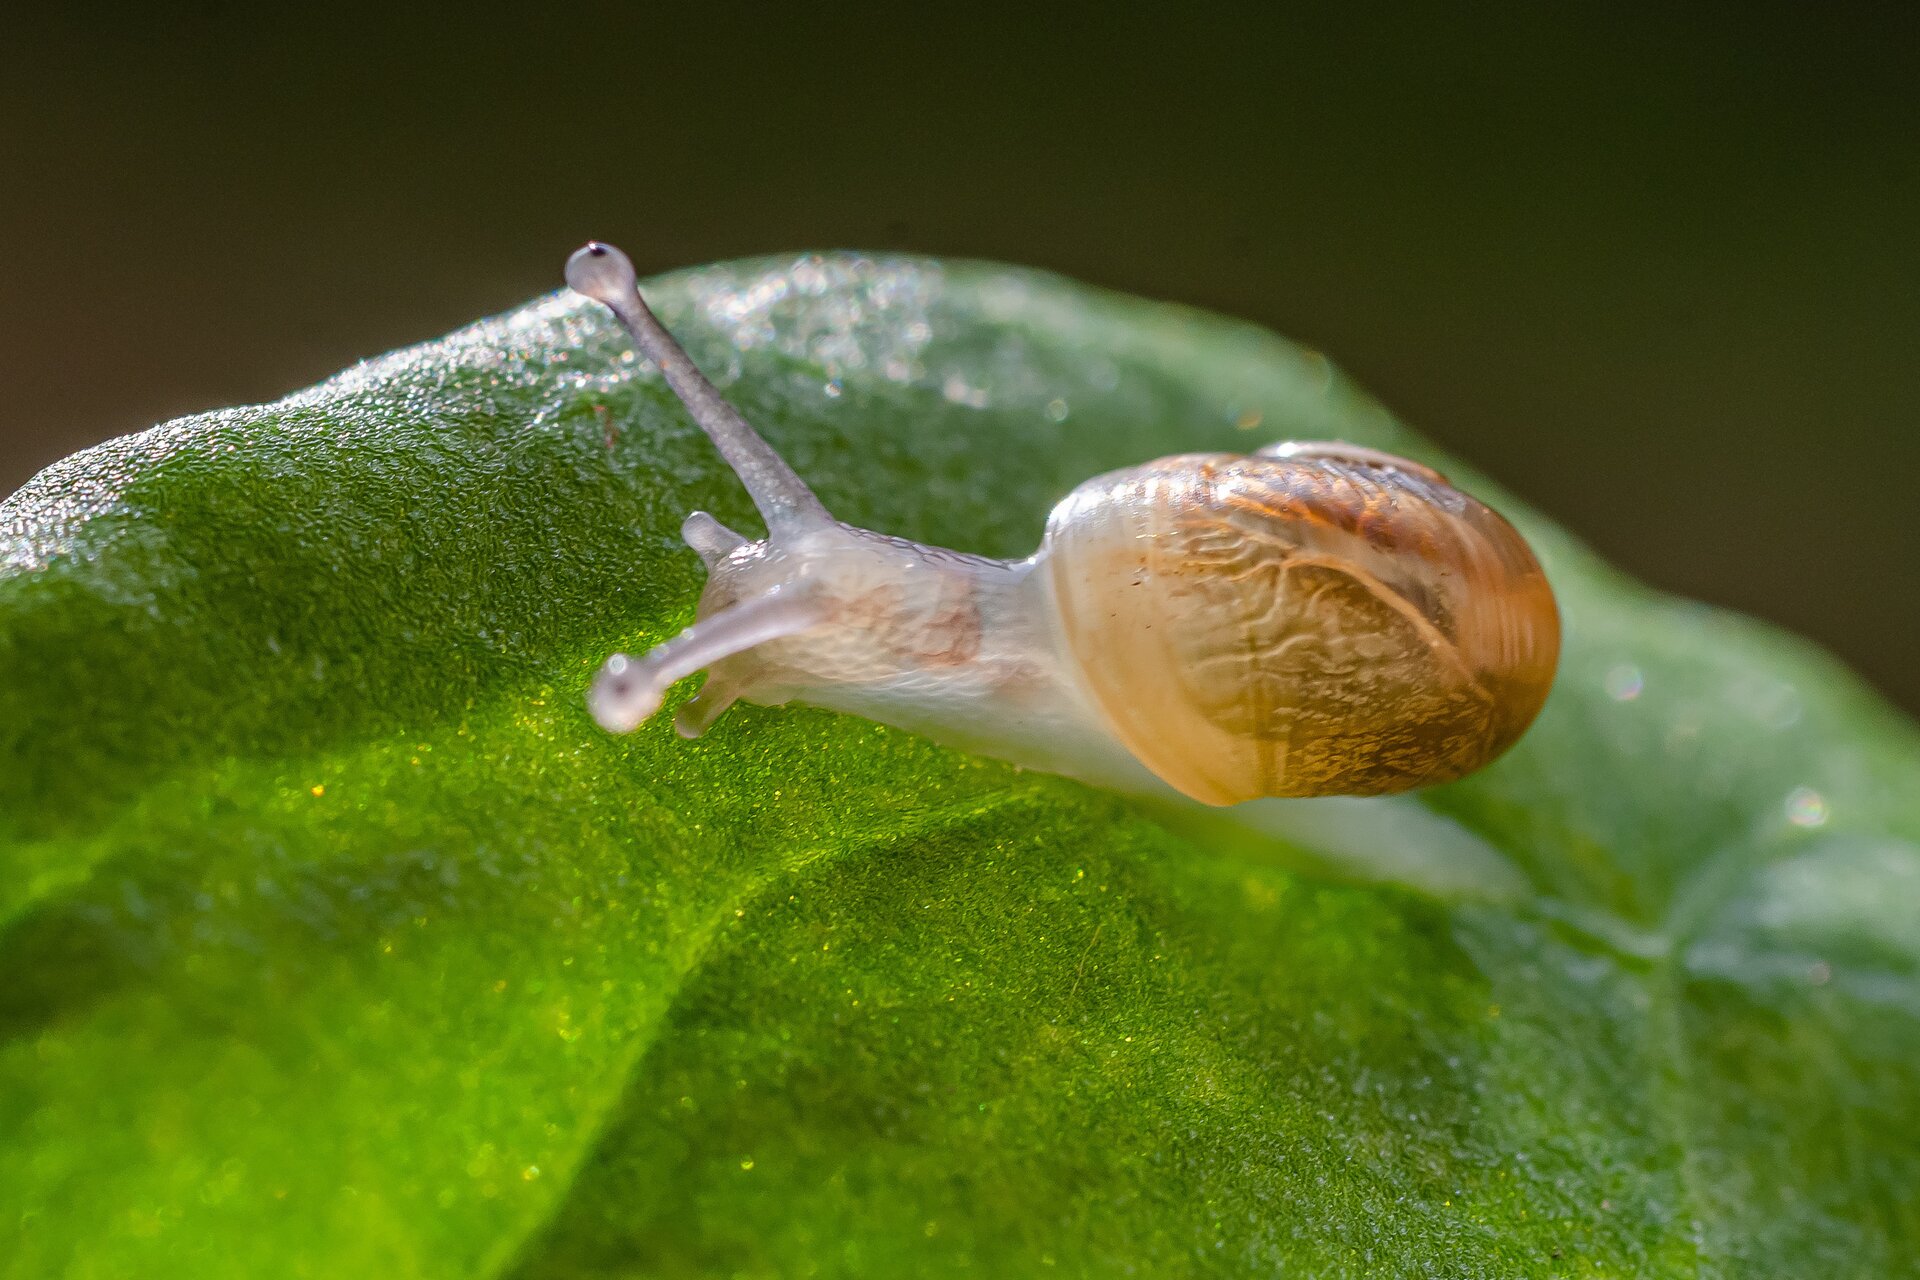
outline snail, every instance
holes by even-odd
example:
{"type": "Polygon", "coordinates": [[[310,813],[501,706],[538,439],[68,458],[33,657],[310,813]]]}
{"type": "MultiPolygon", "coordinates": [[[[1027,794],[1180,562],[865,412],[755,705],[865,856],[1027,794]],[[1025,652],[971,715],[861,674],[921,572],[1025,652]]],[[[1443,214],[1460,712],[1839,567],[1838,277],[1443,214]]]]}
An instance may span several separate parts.
{"type": "Polygon", "coordinates": [[[1382,795],[1455,779],[1492,761],[1521,737],[1544,703],[1558,662],[1559,622],[1554,597],[1535,555],[1511,524],[1424,465],[1348,443],[1280,443],[1247,455],[1194,452],[1090,478],[1058,502],[1035,554],[1012,562],[922,545],[841,523],[703,375],[643,301],[630,260],[596,241],[571,256],[567,283],[614,313],[745,486],[768,526],[765,540],[749,540],[703,511],[688,515],[681,533],[709,570],[694,624],[642,656],[612,655],[591,684],[588,707],[603,729],[627,733],[658,711],[671,684],[704,670],[708,680],[675,717],[681,735],[696,738],[737,699],[768,705],[800,701],[921,733],[947,745],[1123,791],[1164,794],[1166,787],[1211,806],[1271,797],[1382,795]]]}

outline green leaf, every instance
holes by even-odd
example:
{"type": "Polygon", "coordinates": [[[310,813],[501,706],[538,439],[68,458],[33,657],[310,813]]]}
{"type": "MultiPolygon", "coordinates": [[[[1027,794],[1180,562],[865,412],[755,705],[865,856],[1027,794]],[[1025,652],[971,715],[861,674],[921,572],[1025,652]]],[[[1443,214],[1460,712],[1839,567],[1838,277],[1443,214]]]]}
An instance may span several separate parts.
{"type": "Polygon", "coordinates": [[[697,744],[654,722],[628,739],[599,733],[581,703],[593,667],[688,620],[701,572],[674,532],[690,508],[758,527],[711,448],[595,309],[564,296],[361,367],[276,405],[189,418],[67,459],[0,508],[0,1274],[27,1276],[1109,1275],[1915,1275],[1920,1235],[1920,743],[1827,658],[1755,624],[1637,589],[1473,473],[1438,458],[1316,355],[1237,323],[986,265],[827,257],[721,266],[663,278],[650,289],[666,319],[843,519],[994,555],[1030,551],[1049,505],[1085,475],[1168,452],[1337,435],[1434,460],[1511,513],[1543,553],[1569,629],[1560,686],[1523,745],[1480,775],[1415,799],[1289,809],[1263,834],[946,752],[905,734],[803,708],[739,708],[697,744]]]}

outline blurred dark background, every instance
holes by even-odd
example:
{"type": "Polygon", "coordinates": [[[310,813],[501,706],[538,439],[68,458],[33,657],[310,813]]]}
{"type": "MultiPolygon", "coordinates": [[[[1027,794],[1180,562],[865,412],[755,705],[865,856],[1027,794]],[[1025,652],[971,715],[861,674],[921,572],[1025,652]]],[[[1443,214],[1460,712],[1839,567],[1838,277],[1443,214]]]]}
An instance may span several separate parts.
{"type": "Polygon", "coordinates": [[[790,248],[853,247],[1001,258],[1244,316],[1325,349],[1419,428],[1520,492],[1646,581],[1777,620],[1828,644],[1910,708],[1920,707],[1920,503],[1920,5],[1648,4],[1448,12],[1446,6],[960,10],[589,6],[256,15],[233,6],[14,13],[0,52],[0,494],[65,452],[188,411],[279,396],[369,354],[424,339],[557,286],[563,255],[589,234],[619,241],[649,270],[790,248]]]}

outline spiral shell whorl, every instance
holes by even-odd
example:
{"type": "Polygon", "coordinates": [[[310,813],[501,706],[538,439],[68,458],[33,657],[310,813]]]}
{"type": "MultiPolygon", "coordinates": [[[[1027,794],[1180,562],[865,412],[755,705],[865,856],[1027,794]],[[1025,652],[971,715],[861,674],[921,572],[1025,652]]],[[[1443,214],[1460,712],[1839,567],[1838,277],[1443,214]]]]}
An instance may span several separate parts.
{"type": "Polygon", "coordinates": [[[1335,447],[1288,456],[1182,455],[1094,478],[1068,495],[1049,518],[1048,560],[1063,630],[1089,692],[1129,750],[1170,785],[1206,803],[1227,804],[1264,796],[1387,793],[1459,777],[1504,752],[1535,717],[1550,685],[1558,651],[1558,617],[1543,572],[1520,536],[1499,516],[1422,467],[1389,465],[1376,455],[1340,456],[1335,447]]]}

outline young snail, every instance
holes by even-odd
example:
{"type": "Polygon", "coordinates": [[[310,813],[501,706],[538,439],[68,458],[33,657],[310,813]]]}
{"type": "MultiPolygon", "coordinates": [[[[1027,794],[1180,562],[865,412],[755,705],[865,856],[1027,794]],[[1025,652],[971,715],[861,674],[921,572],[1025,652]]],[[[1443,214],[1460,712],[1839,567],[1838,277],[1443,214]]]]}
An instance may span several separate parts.
{"type": "Polygon", "coordinates": [[[771,705],[797,700],[919,732],[954,747],[1124,790],[1152,793],[1166,786],[1212,806],[1270,797],[1386,794],[1458,778],[1490,762],[1516,741],[1545,702],[1557,661],[1560,628],[1554,599],[1537,559],[1509,523],[1426,467],[1369,449],[1340,443],[1285,443],[1243,455],[1183,454],[1089,479],[1053,508],[1041,548],[1026,560],[1002,561],[922,545],[841,524],[706,379],[642,300],[631,263],[617,248],[591,242],[567,262],[569,286],[611,309],[736,473],[765,518],[769,536],[754,542],[697,511],[682,532],[710,572],[693,625],[641,657],[609,657],[588,695],[593,716],[610,732],[628,732],[655,713],[672,683],[706,669],[707,684],[676,716],[680,733],[696,737],[738,698],[771,705]]]}

